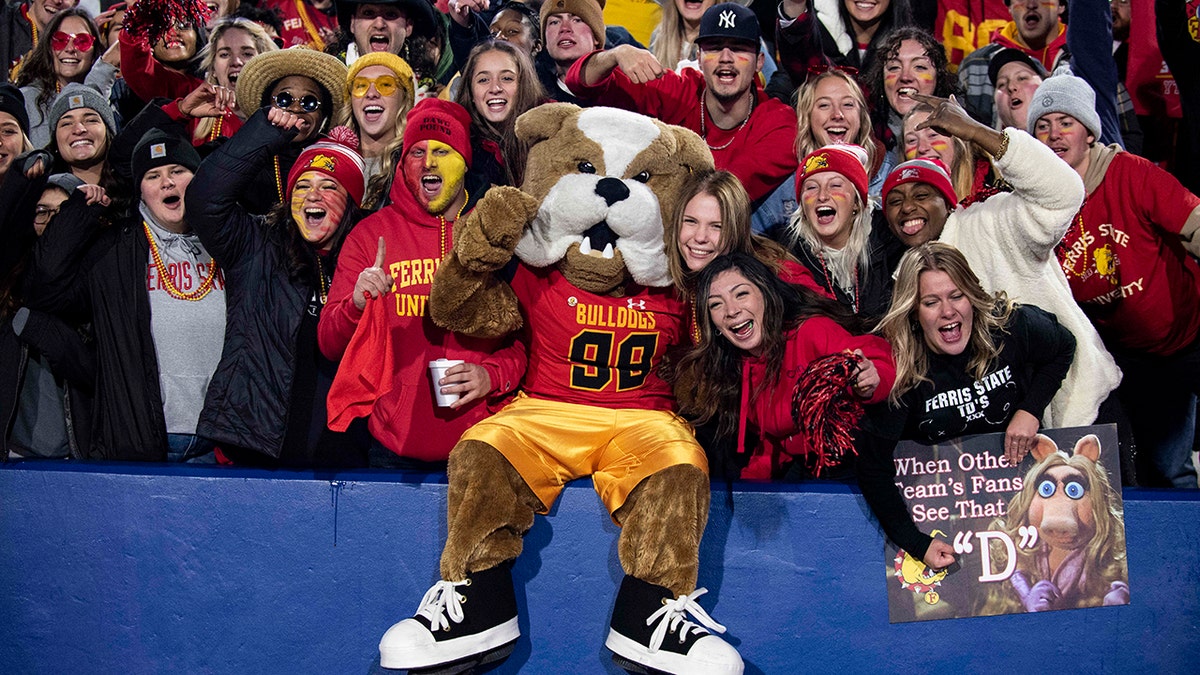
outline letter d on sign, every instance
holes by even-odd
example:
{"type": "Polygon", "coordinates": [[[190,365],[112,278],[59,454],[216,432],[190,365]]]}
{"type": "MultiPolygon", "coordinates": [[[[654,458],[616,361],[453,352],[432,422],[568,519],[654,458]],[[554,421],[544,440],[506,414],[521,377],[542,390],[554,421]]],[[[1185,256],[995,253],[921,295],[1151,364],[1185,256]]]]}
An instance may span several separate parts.
{"type": "Polygon", "coordinates": [[[993,531],[975,532],[980,545],[982,574],[977,578],[981,582],[996,582],[1008,579],[1014,571],[1016,563],[1016,551],[1012,541],[1006,533],[993,531]],[[988,539],[998,539],[1003,542],[1007,555],[1007,565],[1001,573],[992,573],[991,552],[988,539]]]}

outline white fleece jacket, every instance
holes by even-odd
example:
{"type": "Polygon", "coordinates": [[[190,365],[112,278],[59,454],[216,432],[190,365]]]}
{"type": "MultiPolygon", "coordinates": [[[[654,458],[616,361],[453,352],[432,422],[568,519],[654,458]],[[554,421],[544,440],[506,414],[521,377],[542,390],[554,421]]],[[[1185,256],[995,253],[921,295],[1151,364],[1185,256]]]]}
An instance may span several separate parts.
{"type": "Polygon", "coordinates": [[[1073,334],[1077,342],[1075,357],[1061,388],[1041,420],[1044,427],[1086,426],[1094,422],[1100,405],[1120,382],[1121,372],[1096,331],[1074,299],[1054,251],[1086,197],[1082,178],[1064,161],[1024,131],[1009,127],[1004,131],[1010,141],[1006,152],[995,164],[1014,189],[1013,193],[1001,193],[951,214],[939,239],[960,249],[988,292],[1005,291],[1015,301],[1034,305],[1056,315],[1060,323],[1073,334]]]}

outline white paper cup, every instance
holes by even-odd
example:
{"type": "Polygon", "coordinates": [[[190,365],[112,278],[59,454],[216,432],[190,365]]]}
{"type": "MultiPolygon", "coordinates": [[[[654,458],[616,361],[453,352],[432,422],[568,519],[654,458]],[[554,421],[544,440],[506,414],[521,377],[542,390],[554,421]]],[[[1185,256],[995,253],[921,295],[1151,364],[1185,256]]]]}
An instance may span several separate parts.
{"type": "Polygon", "coordinates": [[[429,361],[429,366],[435,400],[437,407],[448,407],[460,399],[460,395],[456,393],[445,394],[441,393],[441,387],[438,383],[445,375],[447,370],[453,366],[464,363],[463,360],[442,358],[434,361],[429,361]]]}

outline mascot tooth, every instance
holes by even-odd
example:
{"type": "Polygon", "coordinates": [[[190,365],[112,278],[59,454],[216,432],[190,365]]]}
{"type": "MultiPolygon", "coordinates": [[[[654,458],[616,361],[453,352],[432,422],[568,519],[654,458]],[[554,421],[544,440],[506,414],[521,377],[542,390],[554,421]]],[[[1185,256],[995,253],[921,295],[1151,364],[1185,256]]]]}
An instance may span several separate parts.
{"type": "Polygon", "coordinates": [[[463,334],[494,337],[524,328],[513,349],[527,349],[528,367],[520,393],[504,409],[468,430],[451,453],[448,471],[448,530],[438,582],[426,593],[415,616],[389,628],[379,645],[384,668],[437,668],[440,673],[460,672],[506,656],[520,635],[510,568],[537,513],[546,514],[567,481],[591,474],[597,492],[620,529],[618,554],[625,576],[619,588],[606,644],[618,664],[631,670],[736,675],[744,669],[738,652],[716,634],[725,631],[696,603],[700,540],[707,520],[710,493],[705,456],[690,428],[675,415],[671,388],[656,373],[664,352],[686,340],[686,306],[669,285],[662,225],[674,208],[679,185],[693,171],[713,169],[712,155],[695,133],[621,110],[547,103],[519,117],[515,132],[530,146],[523,187],[492,187],[473,212],[455,224],[454,246],[437,271],[430,295],[431,317],[440,325],[463,334]],[[515,254],[520,262],[508,283],[496,277],[515,254]]]}

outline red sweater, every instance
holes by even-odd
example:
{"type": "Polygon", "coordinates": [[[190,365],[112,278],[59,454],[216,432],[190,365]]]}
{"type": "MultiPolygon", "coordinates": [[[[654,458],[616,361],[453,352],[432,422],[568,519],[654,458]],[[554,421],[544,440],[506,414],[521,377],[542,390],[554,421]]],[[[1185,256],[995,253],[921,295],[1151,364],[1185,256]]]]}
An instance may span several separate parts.
{"type": "MultiPolygon", "coordinates": [[[[426,461],[445,460],[462,433],[489,413],[483,399],[459,410],[435,407],[428,362],[439,358],[458,359],[483,365],[491,378],[494,394],[512,391],[519,383],[525,362],[523,349],[511,347],[497,351],[502,341],[467,338],[439,328],[430,320],[427,304],[433,274],[452,245],[452,223],[444,224],[420,207],[402,180],[395,180],[391,194],[393,203],[359,223],[348,235],[339,255],[338,264],[318,327],[318,344],[323,354],[332,361],[341,359],[364,313],[355,306],[351,296],[360,271],[374,264],[379,236],[385,239],[387,251],[384,267],[395,280],[394,290],[383,298],[390,330],[386,340],[376,340],[382,349],[390,345],[393,367],[389,385],[379,391],[370,414],[369,429],[376,439],[397,454],[426,461]]],[[[385,353],[380,353],[376,363],[385,363],[385,353]]]]}
{"type": "Polygon", "coordinates": [[[787,336],[787,347],[778,381],[756,396],[754,391],[768,376],[768,364],[761,358],[748,356],[743,359],[742,416],[738,438],[744,438],[747,421],[757,429],[760,442],[741,478],[751,480],[769,480],[774,472],[792,457],[813,452],[806,436],[796,427],[791,414],[793,391],[797,381],[811,362],[827,355],[860,349],[875,365],[881,381],[868,404],[884,401],[894,385],[896,373],[890,345],[880,337],[871,335],[853,336],[830,318],[816,317],[805,321],[787,336]]]}
{"type": "Polygon", "coordinates": [[[1090,193],[1056,251],[1075,297],[1105,338],[1124,348],[1162,355],[1171,355],[1194,341],[1200,331],[1200,265],[1182,246],[1179,233],[1200,204],[1200,199],[1183,187],[1175,177],[1141,157],[1123,151],[1115,153],[1099,185],[1090,193]]]}
{"type": "Polygon", "coordinates": [[[629,110],[657,118],[665,123],[685,127],[701,135],[712,150],[716,167],[730,171],[741,180],[752,200],[758,200],[773,191],[797,169],[798,162],[794,150],[796,131],[796,114],[792,108],[766,95],[756,82],[754,108],[744,128],[739,126],[731,130],[720,130],[709,115],[704,123],[707,136],[701,132],[701,97],[706,89],[703,75],[695,69],[685,69],[681,74],[669,70],[660,78],[644,85],[634,84],[618,67],[606,78],[589,87],[582,82],[582,69],[589,56],[577,60],[565,78],[566,86],[582,100],[629,110]]]}

